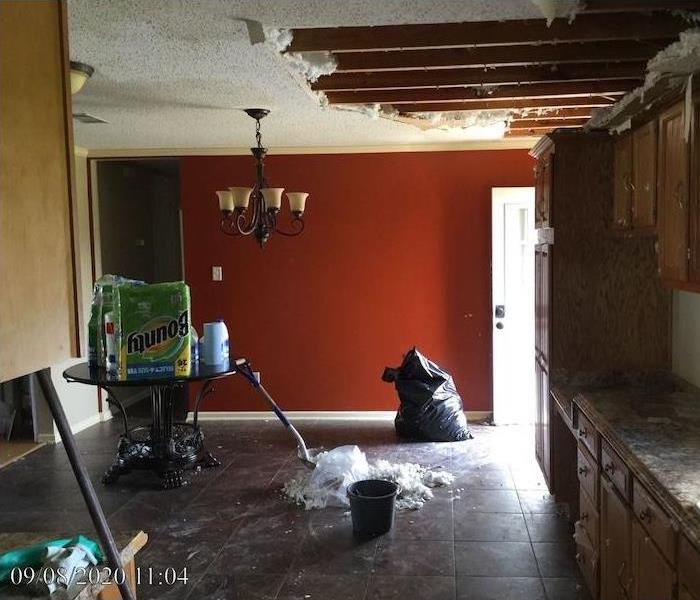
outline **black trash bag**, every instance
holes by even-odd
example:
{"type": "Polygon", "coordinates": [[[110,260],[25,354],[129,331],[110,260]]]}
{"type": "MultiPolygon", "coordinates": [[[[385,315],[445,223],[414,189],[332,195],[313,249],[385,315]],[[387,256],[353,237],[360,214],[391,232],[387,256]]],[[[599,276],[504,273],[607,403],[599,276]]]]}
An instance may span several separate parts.
{"type": "Polygon", "coordinates": [[[435,363],[424,356],[415,347],[406,354],[400,368],[386,368],[382,377],[383,381],[394,383],[400,399],[400,404],[395,421],[396,432],[401,437],[439,442],[454,441],[461,441],[472,438],[463,409],[461,398],[457,391],[452,377],[435,363]]]}

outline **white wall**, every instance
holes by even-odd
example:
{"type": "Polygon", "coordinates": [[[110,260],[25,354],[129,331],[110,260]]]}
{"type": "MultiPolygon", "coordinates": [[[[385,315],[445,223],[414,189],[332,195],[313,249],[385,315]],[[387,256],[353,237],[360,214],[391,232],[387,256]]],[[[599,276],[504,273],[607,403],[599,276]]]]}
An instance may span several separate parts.
{"type": "Polygon", "coordinates": [[[693,384],[700,387],[700,294],[680,291],[673,291],[672,369],[674,373],[693,384]]]}
{"type": "MultiPolygon", "coordinates": [[[[96,388],[75,383],[69,384],[63,379],[62,374],[65,369],[87,359],[87,330],[92,294],[92,276],[89,209],[87,183],[87,151],[76,147],[75,156],[75,179],[73,193],[74,246],[76,259],[76,279],[78,288],[77,301],[79,336],[79,356],[51,366],[52,379],[72,429],[77,432],[102,420],[102,415],[98,409],[98,397],[96,388]]],[[[37,403],[37,425],[39,441],[48,442],[59,441],[59,437],[42,396],[39,386],[34,386],[39,399],[37,403]]],[[[104,417],[111,418],[111,413],[105,410],[104,417]]]]}

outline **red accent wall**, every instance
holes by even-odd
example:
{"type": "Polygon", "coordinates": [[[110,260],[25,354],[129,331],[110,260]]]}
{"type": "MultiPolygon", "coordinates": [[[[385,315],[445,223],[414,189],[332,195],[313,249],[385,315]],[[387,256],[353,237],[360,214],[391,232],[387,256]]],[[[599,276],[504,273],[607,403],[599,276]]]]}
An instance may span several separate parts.
{"type": "MultiPolygon", "coordinates": [[[[201,156],[182,157],[180,171],[184,232],[185,276],[191,288],[193,322],[201,335],[203,322],[223,317],[228,325],[233,354],[246,356],[262,374],[263,384],[285,410],[393,410],[398,404],[393,386],[380,381],[384,366],[400,364],[402,353],[414,345],[453,374],[467,411],[492,409],[491,369],[490,270],[491,186],[533,186],[533,162],[524,150],[269,156],[265,168],[271,185],[284,185],[289,191],[309,191],[306,231],[296,239],[273,236],[262,251],[252,238],[232,238],[221,234],[215,190],[249,183],[254,175],[252,157],[201,156]],[[223,282],[211,282],[211,265],[223,266],[223,282]]],[[[203,410],[261,410],[266,407],[241,378],[231,378],[219,384],[213,397],[204,402],[203,410]]],[[[289,214],[283,205],[283,219],[289,214]]]]}

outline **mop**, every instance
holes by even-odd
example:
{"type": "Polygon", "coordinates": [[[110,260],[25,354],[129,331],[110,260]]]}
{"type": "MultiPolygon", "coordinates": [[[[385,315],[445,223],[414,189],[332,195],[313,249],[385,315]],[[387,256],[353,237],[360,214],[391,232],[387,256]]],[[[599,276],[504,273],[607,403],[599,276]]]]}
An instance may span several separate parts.
{"type": "Polygon", "coordinates": [[[284,426],[291,434],[295,440],[297,445],[297,453],[299,458],[305,466],[311,469],[315,468],[318,455],[323,449],[309,449],[301,435],[288,419],[255,375],[249,362],[245,360],[242,362],[237,361],[238,370],[261,395],[270,406],[272,410],[284,426]]]}

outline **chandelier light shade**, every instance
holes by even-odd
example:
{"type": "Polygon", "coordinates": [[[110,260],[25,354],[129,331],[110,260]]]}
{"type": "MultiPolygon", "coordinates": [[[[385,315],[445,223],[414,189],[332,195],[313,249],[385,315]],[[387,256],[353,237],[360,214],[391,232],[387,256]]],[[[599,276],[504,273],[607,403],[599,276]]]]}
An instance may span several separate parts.
{"type": "Polygon", "coordinates": [[[70,61],[70,80],[71,94],[73,95],[79,92],[94,72],[94,68],[88,64],[76,61],[70,61]]]}
{"type": "Polygon", "coordinates": [[[233,187],[216,192],[218,199],[221,216],[220,227],[225,234],[233,236],[247,236],[253,234],[261,248],[274,232],[286,236],[297,236],[304,230],[303,216],[308,192],[286,192],[291,214],[289,229],[282,229],[278,223],[278,214],[281,210],[284,188],[269,188],[264,173],[264,159],[268,150],[262,146],[260,126],[260,120],[270,113],[265,109],[246,109],[245,112],[256,121],[256,146],[250,149],[256,164],[256,179],[253,187],[233,187]]]}

